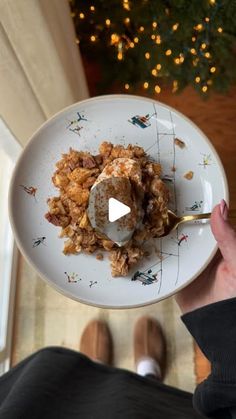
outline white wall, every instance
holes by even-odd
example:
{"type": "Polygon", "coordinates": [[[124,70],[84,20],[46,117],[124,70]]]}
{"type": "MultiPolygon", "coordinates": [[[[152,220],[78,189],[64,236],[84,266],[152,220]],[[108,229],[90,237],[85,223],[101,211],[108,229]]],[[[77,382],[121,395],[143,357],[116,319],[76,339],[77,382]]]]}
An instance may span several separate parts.
{"type": "Polygon", "coordinates": [[[67,0],[0,0],[0,114],[21,143],[25,144],[34,131],[48,118],[65,106],[88,97],[88,90],[81,60],[75,40],[75,34],[67,0]]]}

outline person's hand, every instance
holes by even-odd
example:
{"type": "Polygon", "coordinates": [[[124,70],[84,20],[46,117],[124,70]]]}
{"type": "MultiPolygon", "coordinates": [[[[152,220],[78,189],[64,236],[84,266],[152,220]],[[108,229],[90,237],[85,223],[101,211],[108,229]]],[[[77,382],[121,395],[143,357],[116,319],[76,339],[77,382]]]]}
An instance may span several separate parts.
{"type": "Polygon", "coordinates": [[[215,207],[211,216],[211,228],[220,250],[216,255],[208,266],[201,275],[197,278],[188,286],[179,292],[176,296],[176,300],[183,313],[189,312],[206,305],[223,300],[236,297],[236,234],[232,227],[228,224],[227,217],[228,209],[224,200],[222,200],[220,204],[215,207]]]}

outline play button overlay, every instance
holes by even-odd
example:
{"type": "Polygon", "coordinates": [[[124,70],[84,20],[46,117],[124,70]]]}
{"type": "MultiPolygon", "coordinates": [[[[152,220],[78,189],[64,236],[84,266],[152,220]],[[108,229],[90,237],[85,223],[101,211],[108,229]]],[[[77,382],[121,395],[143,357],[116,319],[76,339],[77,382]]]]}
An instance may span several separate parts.
{"type": "Polygon", "coordinates": [[[117,220],[131,212],[131,211],[130,207],[124,204],[118,200],[114,198],[109,198],[108,207],[108,217],[110,222],[113,222],[117,220]]]}

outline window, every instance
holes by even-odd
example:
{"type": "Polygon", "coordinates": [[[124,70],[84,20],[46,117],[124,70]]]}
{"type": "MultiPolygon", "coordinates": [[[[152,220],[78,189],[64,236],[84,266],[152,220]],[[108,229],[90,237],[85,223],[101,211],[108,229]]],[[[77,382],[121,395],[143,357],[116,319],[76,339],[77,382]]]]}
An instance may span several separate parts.
{"type": "Polygon", "coordinates": [[[13,319],[16,269],[17,264],[16,257],[16,250],[8,216],[8,191],[11,177],[15,162],[20,152],[21,147],[8,128],[2,119],[0,117],[0,375],[8,370],[10,366],[10,357],[12,330],[12,323],[13,319]]]}

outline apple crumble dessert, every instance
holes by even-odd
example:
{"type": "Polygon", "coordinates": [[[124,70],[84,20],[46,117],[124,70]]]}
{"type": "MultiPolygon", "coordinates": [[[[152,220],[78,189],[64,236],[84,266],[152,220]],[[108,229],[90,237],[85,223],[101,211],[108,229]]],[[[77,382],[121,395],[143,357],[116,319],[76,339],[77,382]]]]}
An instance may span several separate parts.
{"type": "Polygon", "coordinates": [[[83,252],[91,254],[97,251],[97,260],[103,260],[103,251],[108,251],[111,264],[112,276],[126,276],[131,268],[146,255],[142,242],[162,235],[167,218],[169,191],[161,179],[161,165],[151,160],[142,147],[131,145],[126,147],[108,142],[104,142],[99,145],[99,155],[92,155],[87,152],[70,149],[68,153],[62,155],[62,159],[56,163],[56,170],[52,178],[52,182],[59,191],[59,195],[48,199],[49,210],[45,216],[48,221],[56,226],[61,227],[60,238],[66,238],[63,251],[65,255],[83,252]],[[143,216],[141,225],[137,227],[128,243],[121,247],[92,227],[87,213],[90,191],[102,172],[106,175],[113,176],[113,163],[116,159],[123,160],[124,165],[119,165],[119,176],[127,177],[134,188],[137,183],[142,190],[142,202],[143,216]],[[125,159],[133,159],[132,167],[125,164],[125,159]]]}

